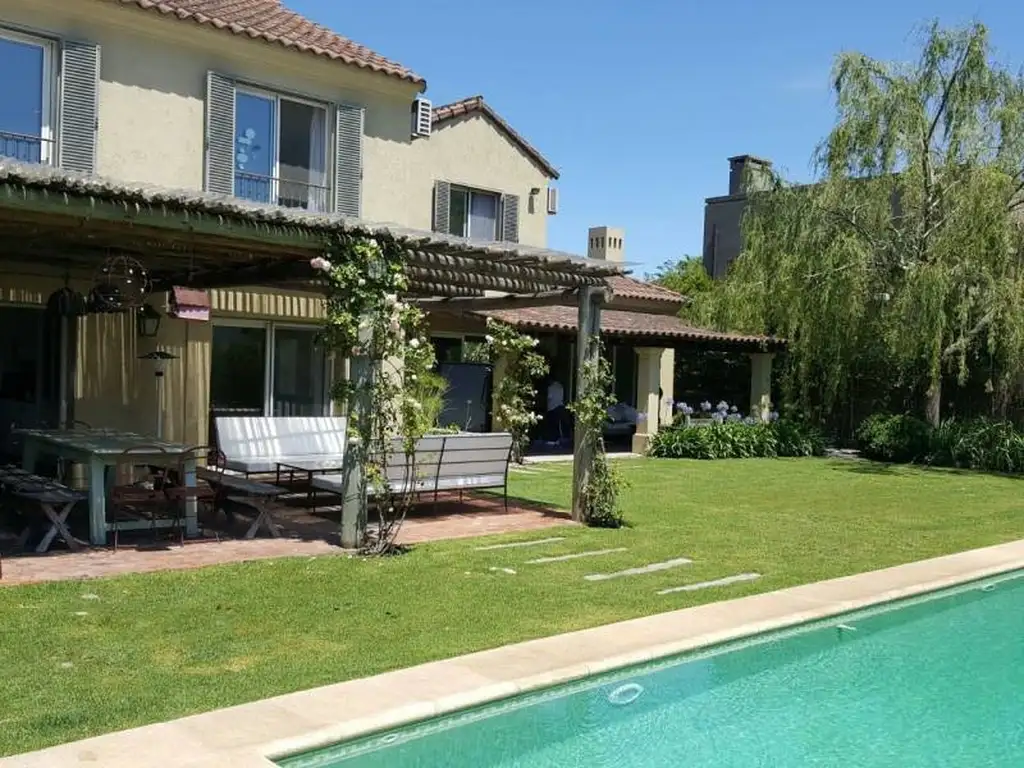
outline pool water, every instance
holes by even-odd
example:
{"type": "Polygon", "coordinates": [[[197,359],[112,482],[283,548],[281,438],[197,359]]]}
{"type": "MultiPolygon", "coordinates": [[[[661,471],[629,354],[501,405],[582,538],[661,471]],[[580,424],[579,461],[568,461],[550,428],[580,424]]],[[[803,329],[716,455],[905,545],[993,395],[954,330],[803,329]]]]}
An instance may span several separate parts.
{"type": "Polygon", "coordinates": [[[590,768],[723,768],[835,766],[866,768],[1024,767],[1024,574],[1018,573],[874,611],[848,615],[807,627],[536,694],[282,761],[287,768],[568,768],[575,766],[590,768]]]}

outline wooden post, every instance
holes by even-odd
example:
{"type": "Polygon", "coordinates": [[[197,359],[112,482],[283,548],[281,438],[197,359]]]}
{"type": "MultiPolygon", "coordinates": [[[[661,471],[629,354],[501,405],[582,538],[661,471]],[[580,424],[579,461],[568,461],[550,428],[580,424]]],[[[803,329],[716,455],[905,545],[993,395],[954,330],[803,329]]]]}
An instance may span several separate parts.
{"type": "MultiPolygon", "coordinates": [[[[361,444],[360,435],[373,417],[370,390],[378,363],[365,354],[349,358],[348,374],[357,394],[346,415],[348,419],[348,438],[343,465],[344,493],[342,507],[340,533],[341,543],[344,548],[360,548],[365,542],[367,522],[366,456],[370,446],[361,444]]],[[[366,349],[369,340],[360,338],[366,349]]]]}
{"type": "MultiPolygon", "coordinates": [[[[592,287],[585,287],[580,289],[579,299],[576,374],[576,399],[586,396],[586,379],[584,372],[586,366],[595,364],[599,355],[601,305],[605,294],[598,288],[592,287]]],[[[574,436],[572,517],[574,521],[581,522],[584,518],[584,499],[581,492],[589,480],[597,447],[596,436],[587,434],[582,430],[576,427],[574,436]]]]}

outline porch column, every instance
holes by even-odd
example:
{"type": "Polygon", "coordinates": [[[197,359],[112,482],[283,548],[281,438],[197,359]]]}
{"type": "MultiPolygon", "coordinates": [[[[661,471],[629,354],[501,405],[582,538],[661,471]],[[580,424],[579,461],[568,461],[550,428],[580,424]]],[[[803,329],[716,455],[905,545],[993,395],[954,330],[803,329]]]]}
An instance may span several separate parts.
{"type": "Polygon", "coordinates": [[[672,401],[674,378],[674,348],[637,348],[638,374],[637,411],[646,415],[645,419],[637,424],[637,430],[633,438],[632,450],[636,453],[645,453],[650,442],[657,433],[662,425],[671,423],[673,417],[672,410],[672,401]]]}
{"type": "Polygon", "coordinates": [[[497,357],[493,362],[492,377],[491,407],[492,419],[492,431],[499,431],[504,430],[505,426],[502,420],[497,400],[497,394],[499,382],[503,379],[506,374],[508,367],[508,359],[506,355],[502,355],[497,357]]]}
{"type": "MultiPolygon", "coordinates": [[[[586,381],[583,372],[586,366],[596,364],[600,354],[600,318],[604,292],[599,288],[587,286],[579,289],[577,354],[576,365],[576,398],[585,396],[586,381]]],[[[595,436],[585,435],[583,430],[575,429],[574,435],[572,519],[579,522],[584,519],[584,500],[580,491],[588,483],[597,447],[595,436]]]]}
{"type": "MultiPolygon", "coordinates": [[[[348,375],[359,393],[346,415],[348,419],[346,452],[343,463],[344,494],[342,504],[340,535],[342,547],[355,549],[362,546],[365,541],[367,522],[367,494],[365,465],[368,446],[362,445],[358,436],[365,431],[361,428],[373,418],[372,401],[369,390],[380,363],[364,355],[351,357],[348,362],[348,375]]],[[[361,338],[365,348],[370,340],[361,338]]]]}
{"type": "Polygon", "coordinates": [[[775,355],[771,353],[751,353],[750,357],[751,361],[751,377],[750,402],[751,414],[758,413],[762,420],[767,420],[771,407],[771,386],[772,364],[775,355]]]}

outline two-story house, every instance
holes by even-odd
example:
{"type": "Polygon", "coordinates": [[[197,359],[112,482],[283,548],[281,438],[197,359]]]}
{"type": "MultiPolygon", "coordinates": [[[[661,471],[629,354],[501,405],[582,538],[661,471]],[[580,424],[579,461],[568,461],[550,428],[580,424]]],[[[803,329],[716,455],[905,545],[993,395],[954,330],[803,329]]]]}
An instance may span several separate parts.
{"type": "MultiPolygon", "coordinates": [[[[274,0],[160,0],[0,0],[0,62],[8,75],[0,89],[0,156],[138,185],[207,192],[317,213],[334,213],[481,239],[545,245],[549,182],[558,174],[520,137],[484,105],[469,100],[432,114],[432,132],[415,126],[425,80],[407,68],[300,16],[274,0]]],[[[94,312],[78,319],[62,342],[70,378],[56,380],[46,301],[64,286],[86,294],[97,276],[80,264],[48,257],[31,263],[0,262],[0,424],[58,421],[59,401],[72,400],[74,417],[93,424],[136,428],[160,414],[163,435],[204,443],[210,410],[258,414],[308,414],[327,410],[331,364],[314,342],[323,304],[315,293],[290,288],[171,290],[155,309],[162,316],[154,339],[137,341],[132,315],[94,312]],[[150,363],[136,359],[147,345],[171,353],[158,401],[150,363]]]]}

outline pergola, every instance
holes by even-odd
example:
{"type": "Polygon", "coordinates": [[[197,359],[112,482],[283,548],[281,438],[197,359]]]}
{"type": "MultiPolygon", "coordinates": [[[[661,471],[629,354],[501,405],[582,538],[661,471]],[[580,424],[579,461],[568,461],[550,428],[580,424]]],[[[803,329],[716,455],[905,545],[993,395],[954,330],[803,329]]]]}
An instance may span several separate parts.
{"type": "MultiPolygon", "coordinates": [[[[479,243],[452,236],[338,216],[264,205],[192,191],[124,183],[16,162],[0,162],[0,268],[17,274],[17,263],[46,263],[70,272],[94,269],[112,255],[126,255],[145,265],[155,293],[179,286],[207,289],[255,286],[318,290],[309,259],[325,253],[330,236],[340,234],[395,241],[405,249],[411,300],[428,309],[487,310],[536,306],[575,306],[578,318],[578,370],[597,358],[601,308],[610,296],[606,278],[623,270],[610,262],[590,260],[553,250],[509,243],[479,243]]],[[[574,455],[573,516],[582,516],[580,493],[593,463],[595,446],[578,432],[574,455]]],[[[361,536],[360,521],[365,519],[365,499],[345,500],[341,529],[346,545],[361,536]]]]}

